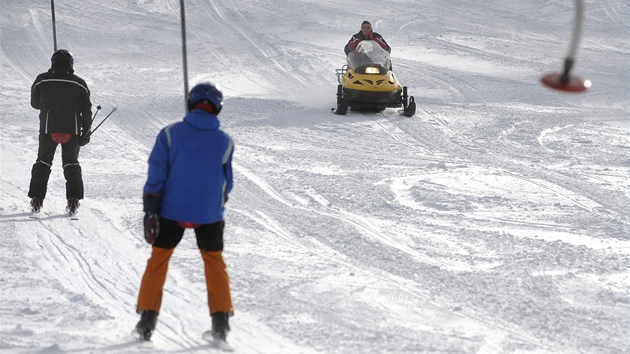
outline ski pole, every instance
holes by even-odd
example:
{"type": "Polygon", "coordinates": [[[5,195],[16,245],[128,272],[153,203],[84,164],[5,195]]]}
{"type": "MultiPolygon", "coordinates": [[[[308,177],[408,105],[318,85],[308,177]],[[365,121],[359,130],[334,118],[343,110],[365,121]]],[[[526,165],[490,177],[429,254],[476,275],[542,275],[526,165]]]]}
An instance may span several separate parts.
{"type": "Polygon", "coordinates": [[[91,136],[106,120],[116,111],[117,107],[114,107],[110,113],[96,126],[96,128],[90,132],[89,136],[91,136]]]}

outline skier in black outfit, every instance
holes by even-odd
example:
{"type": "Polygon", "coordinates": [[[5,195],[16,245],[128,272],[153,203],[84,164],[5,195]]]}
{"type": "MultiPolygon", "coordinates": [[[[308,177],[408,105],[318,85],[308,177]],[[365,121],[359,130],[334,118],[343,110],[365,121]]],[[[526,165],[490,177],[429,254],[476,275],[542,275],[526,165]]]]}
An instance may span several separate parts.
{"type": "Polygon", "coordinates": [[[47,191],[47,187],[54,155],[58,144],[62,145],[62,164],[66,181],[66,197],[68,201],[68,212],[76,213],[80,201],[84,196],[84,192],[81,168],[78,161],[80,146],[86,145],[90,139],[89,135],[92,119],[90,92],[84,79],[74,74],[73,66],[74,62],[72,54],[68,50],[61,49],[54,52],[51,59],[51,69],[39,75],[34,82],[31,89],[31,104],[33,108],[40,110],[39,145],[37,159],[32,168],[30,185],[28,195],[31,199],[31,205],[34,212],[38,212],[41,208],[47,191]]]}

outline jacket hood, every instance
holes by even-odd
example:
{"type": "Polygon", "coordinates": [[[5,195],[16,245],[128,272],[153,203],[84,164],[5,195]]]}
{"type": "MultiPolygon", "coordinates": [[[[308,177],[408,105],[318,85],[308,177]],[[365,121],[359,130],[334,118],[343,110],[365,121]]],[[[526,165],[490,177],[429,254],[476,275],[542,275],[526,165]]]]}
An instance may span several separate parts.
{"type": "Polygon", "coordinates": [[[195,109],[188,113],[184,118],[185,122],[192,125],[197,128],[207,130],[214,129],[218,129],[220,125],[220,122],[217,116],[200,109],[195,109]]]}

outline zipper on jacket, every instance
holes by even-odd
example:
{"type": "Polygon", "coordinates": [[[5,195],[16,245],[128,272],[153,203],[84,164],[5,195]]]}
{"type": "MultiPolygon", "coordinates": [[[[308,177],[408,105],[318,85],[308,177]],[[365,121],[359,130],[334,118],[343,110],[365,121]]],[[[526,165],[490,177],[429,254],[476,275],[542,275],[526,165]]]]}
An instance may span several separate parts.
{"type": "Polygon", "coordinates": [[[43,133],[48,134],[48,127],[49,115],[49,111],[46,112],[45,127],[45,132],[43,133]]]}

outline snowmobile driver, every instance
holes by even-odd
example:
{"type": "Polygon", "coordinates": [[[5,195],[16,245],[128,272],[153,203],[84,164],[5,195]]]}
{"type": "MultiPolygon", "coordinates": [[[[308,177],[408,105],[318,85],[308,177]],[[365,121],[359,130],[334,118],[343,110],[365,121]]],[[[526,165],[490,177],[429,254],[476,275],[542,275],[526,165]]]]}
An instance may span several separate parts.
{"type": "Polygon", "coordinates": [[[358,33],[354,34],[346,45],[344,49],[346,55],[347,55],[356,48],[361,41],[366,40],[373,40],[377,42],[382,48],[391,53],[391,48],[386,42],[381,35],[377,33],[372,31],[371,23],[367,20],[362,22],[361,29],[358,33]]]}
{"type": "Polygon", "coordinates": [[[212,318],[212,338],[225,341],[229,329],[228,319],[233,313],[229,279],[223,257],[224,207],[233,185],[232,160],[234,145],[232,138],[221,129],[218,116],[223,104],[223,95],[218,87],[210,83],[201,83],[191,89],[188,101],[188,112],[183,120],[168,126],[159,133],[149,159],[148,177],[144,189],[143,199],[144,211],[144,235],[147,242],[152,245],[152,253],[143,276],[138,296],[137,311],[142,316],[135,329],[142,340],[149,340],[156,326],[158,314],[160,310],[169,261],[175,248],[182,239],[186,228],[193,228],[204,265],[209,310],[212,318]]]}

